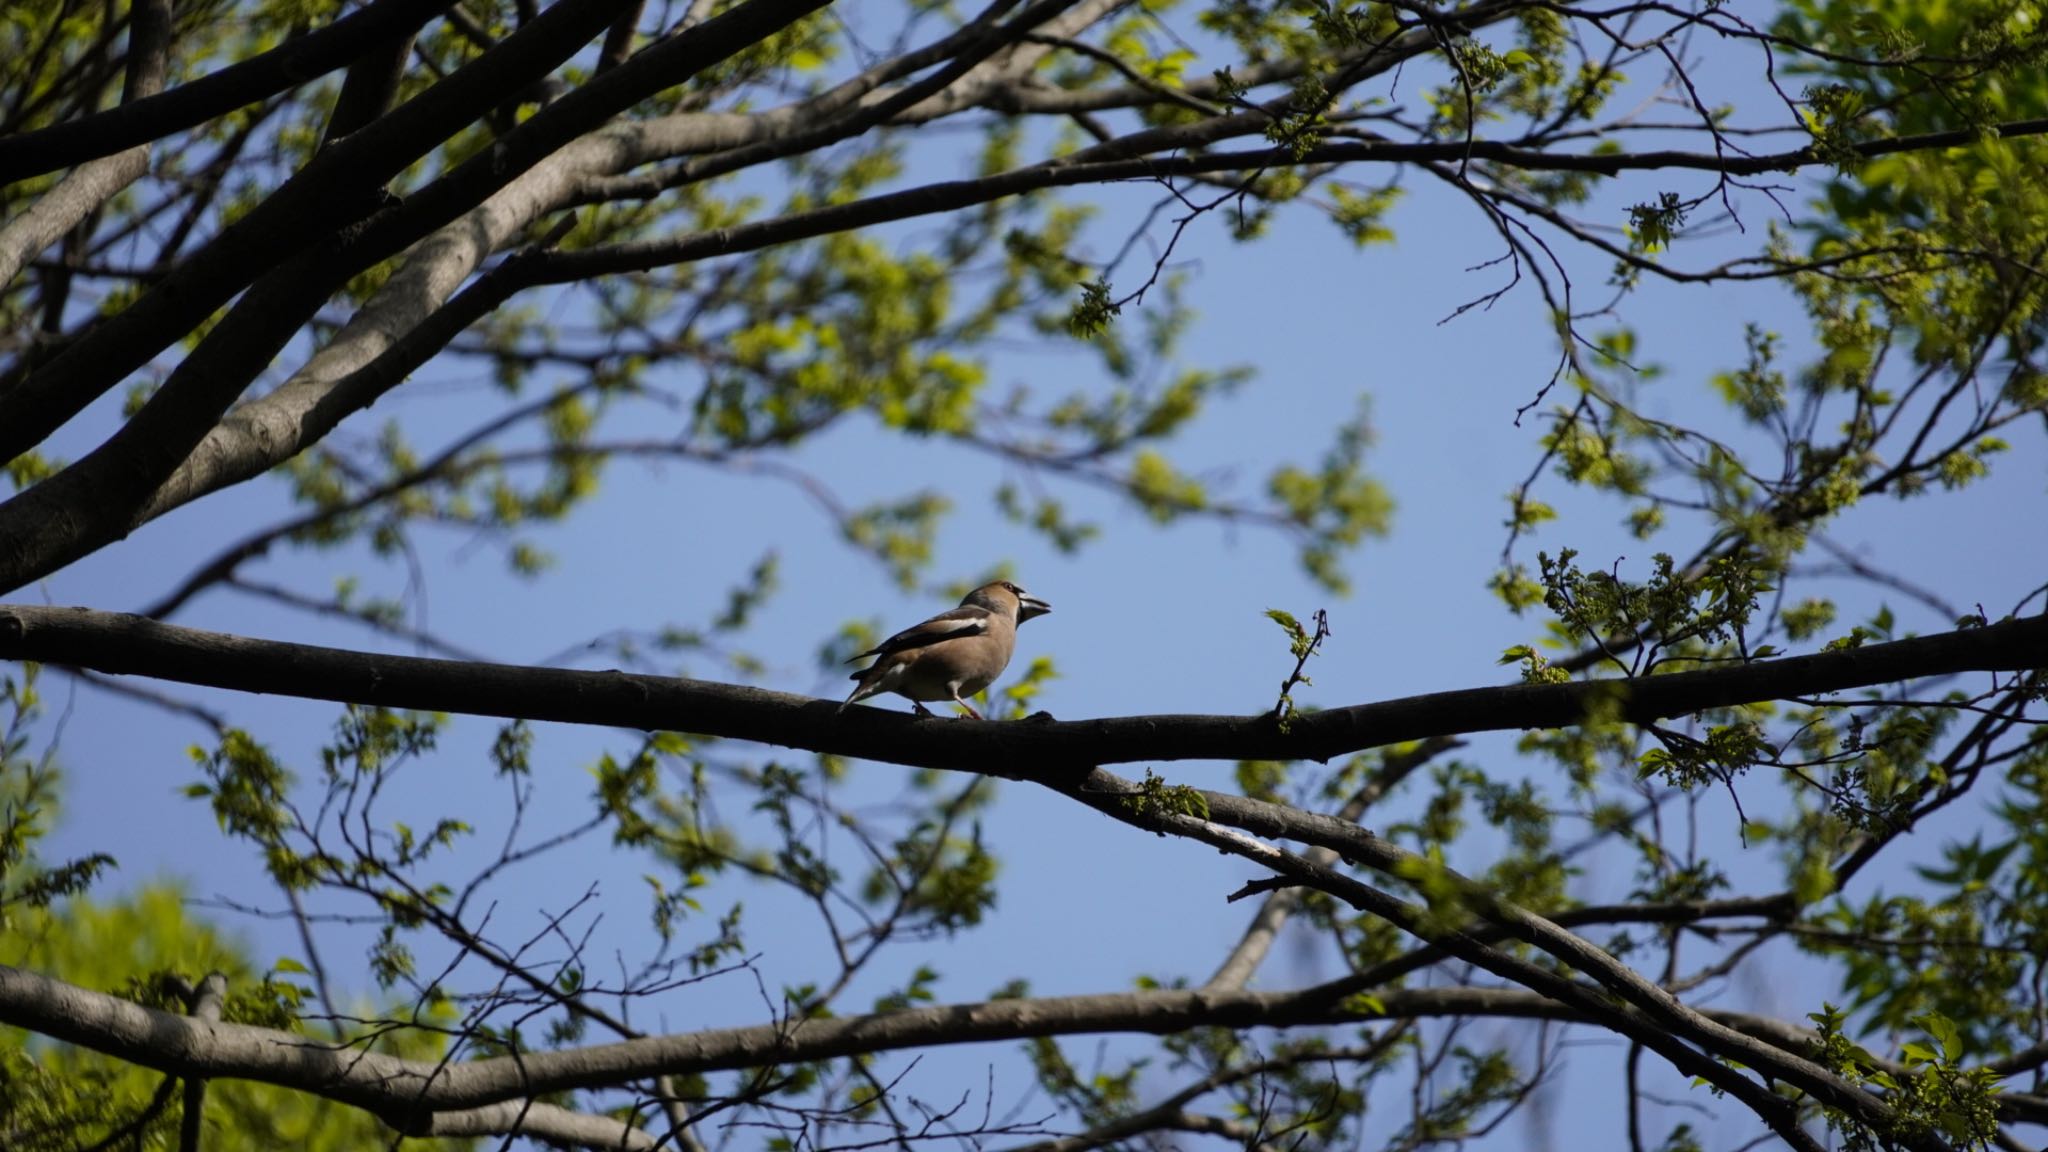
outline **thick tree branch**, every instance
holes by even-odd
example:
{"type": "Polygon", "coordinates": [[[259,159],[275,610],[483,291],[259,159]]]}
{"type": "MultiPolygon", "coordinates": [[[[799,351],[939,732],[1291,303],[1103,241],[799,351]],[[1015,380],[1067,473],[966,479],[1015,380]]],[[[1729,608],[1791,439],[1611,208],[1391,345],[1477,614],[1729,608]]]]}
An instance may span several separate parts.
{"type": "Polygon", "coordinates": [[[418,30],[455,0],[378,0],[324,28],[167,92],[51,127],[0,138],[0,186],[123,151],[199,125],[231,111],[311,81],[356,59],[380,40],[418,30]]]}
{"type": "Polygon", "coordinates": [[[629,7],[621,13],[607,33],[597,62],[593,73],[602,73],[622,63],[631,53],[633,43],[646,0],[633,0],[629,7]]]}
{"type": "Polygon", "coordinates": [[[2031,669],[2048,660],[2048,615],[1882,644],[1650,678],[1465,689],[1332,709],[1299,717],[1282,733],[1270,716],[1159,715],[1060,722],[1047,718],[1000,724],[924,720],[867,707],[842,713],[829,701],[734,685],[612,672],[590,672],[403,657],[261,640],[171,626],[139,617],[87,609],[0,605],[0,656],[246,691],[422,710],[706,734],[907,765],[1039,780],[1050,767],[1170,760],[1315,759],[1436,736],[1576,725],[1596,708],[1639,724],[1721,707],[1848,690],[1937,675],[2031,669]]]}
{"type": "MultiPolygon", "coordinates": [[[[607,24],[624,0],[559,0],[543,17],[395,111],[327,149],[127,309],[103,322],[92,340],[79,342],[0,397],[0,459],[11,459],[30,448],[201,322],[251,282],[289,257],[327,242],[377,208],[382,185],[496,104],[506,91],[550,73],[607,24]]],[[[510,137],[499,150],[466,164],[408,203],[414,217],[430,209],[417,203],[466,174],[503,165],[501,184],[540,158],[537,154],[520,166],[510,137]]],[[[354,241],[373,264],[378,239],[395,252],[409,241],[393,231],[394,211],[374,238],[367,233],[354,241]]],[[[539,115],[520,131],[539,136],[539,115]]],[[[0,538],[6,534],[6,505],[0,505],[0,538]]],[[[569,138],[591,127],[578,122],[569,138]]]]}
{"type": "MultiPolygon", "coordinates": [[[[993,1041],[1082,1032],[1168,1033],[1200,1024],[1241,1027],[1321,1024],[1368,1018],[1361,1009],[1345,1007],[1346,990],[1333,986],[1289,993],[1142,992],[954,1005],[862,1017],[806,1021],[660,1037],[444,1065],[336,1047],[302,1036],[250,1026],[202,1023],[0,964],[0,1021],[181,1076],[248,1079],[299,1088],[377,1112],[408,1131],[432,1112],[472,1109],[574,1088],[601,1088],[660,1075],[686,1075],[935,1044],[993,1041]]],[[[1446,996],[1451,990],[1392,990],[1388,1013],[1438,1015],[1470,1011],[1486,997],[1446,996]]],[[[1509,992],[1517,1015],[1527,1014],[1538,998],[1509,992]]]]}
{"type": "MultiPolygon", "coordinates": [[[[366,1109],[412,1134],[486,1131],[487,1117],[510,1118],[498,1105],[519,1105],[530,1096],[581,1088],[603,1088],[658,1075],[691,1075],[918,1047],[1097,1033],[1165,1034],[1198,1027],[1287,1028],[1367,1021],[1476,1016],[1577,1022],[1581,1016],[1538,994],[1514,988],[1363,988],[1353,979],[1282,993],[1163,990],[943,1005],[874,1015],[707,1031],[448,1064],[336,1047],[299,1035],[248,1025],[201,1022],[0,964],[0,1021],[174,1075],[248,1080],[295,1088],[366,1109]],[[1377,1012],[1356,994],[1370,990],[1377,1012]]],[[[1811,1051],[1812,1031],[1754,1014],[1708,1009],[1703,1014],[1728,1027],[1792,1051],[1811,1051]]],[[[529,1109],[526,1130],[542,1136],[549,1114],[538,1104],[529,1109]]],[[[2014,1118],[2039,1114],[2043,1101],[2029,1097],[2011,1102],[2014,1118]]]]}
{"type": "MultiPolygon", "coordinates": [[[[150,148],[143,143],[82,165],[35,201],[27,210],[0,226],[0,290],[11,283],[24,265],[147,172],[150,148]]],[[[121,109],[133,108],[161,91],[167,71],[172,37],[171,0],[148,0],[133,5],[129,18],[129,62],[121,109]]],[[[0,138],[0,157],[6,148],[23,137],[0,138]]],[[[0,158],[0,171],[4,171],[5,159],[0,158]]],[[[0,187],[9,182],[0,177],[0,187]]]]}
{"type": "MultiPolygon", "coordinates": [[[[199,444],[130,518],[138,526],[194,499],[255,476],[320,440],[354,412],[367,408],[437,354],[467,326],[481,320],[523,286],[529,261],[558,236],[550,235],[537,246],[508,257],[409,328],[366,363],[337,378],[325,378],[325,372],[299,377],[250,406],[261,411],[236,411],[207,432],[199,444]],[[266,435],[245,435],[238,441],[245,451],[231,449],[228,442],[290,405],[290,419],[266,435]]],[[[343,349],[338,341],[315,358],[318,369],[334,368],[362,345],[343,349]]],[[[383,310],[372,308],[363,313],[375,328],[383,310]]],[[[562,225],[573,225],[573,216],[562,218],[562,225]]]]}
{"type": "MultiPolygon", "coordinates": [[[[546,210],[577,200],[562,190],[580,186],[590,201],[623,194],[606,174],[668,155],[765,146],[846,96],[837,89],[809,101],[757,115],[689,114],[609,130],[545,159],[521,195],[446,230],[412,256],[406,271],[292,382],[224,420],[140,512],[137,522],[269,468],[297,451],[346,409],[331,402],[329,390],[338,373],[354,370],[422,320],[491,249],[546,210]],[[302,424],[314,404],[328,415],[302,424]]],[[[557,256],[496,285],[507,297],[527,287],[623,271],[635,271],[750,251],[839,231],[987,203],[1035,189],[1169,175],[1255,170],[1294,163],[1294,157],[1274,149],[1192,156],[1131,156],[1134,151],[1177,148],[1262,131],[1273,119],[1268,113],[1246,113],[1128,136],[1082,154],[981,179],[915,188],[834,207],[654,244],[616,246],[557,256]]],[[[1818,161],[1812,149],[1733,159],[1709,153],[1563,154],[1486,141],[1414,144],[1327,143],[1308,156],[1309,163],[1488,160],[1519,167],[1589,171],[1613,176],[1627,170],[1664,168],[1797,167],[1818,161]]],[[[970,77],[945,91],[941,115],[980,102],[1003,108],[1017,93],[970,77]]],[[[1870,142],[1863,148],[1871,155],[1952,144],[1951,133],[1870,142]]],[[[625,182],[650,194],[673,183],[673,177],[632,177],[625,182]]],[[[2014,137],[2048,129],[2048,121],[2001,125],[1999,132],[2014,137]]],[[[888,91],[876,91],[873,99],[893,99],[888,91]]]]}
{"type": "Polygon", "coordinates": [[[0,225],[0,288],[12,283],[21,270],[65,234],[147,172],[148,146],[139,147],[82,165],[42,195],[24,211],[0,225]]]}
{"type": "Polygon", "coordinates": [[[350,65],[326,128],[322,147],[329,145],[369,124],[389,110],[396,98],[415,40],[415,30],[407,29],[383,42],[374,45],[350,65]]]}
{"type": "MultiPolygon", "coordinates": [[[[486,258],[552,210],[577,202],[585,189],[655,160],[694,154],[730,157],[765,147],[851,109],[866,117],[861,100],[896,101],[904,92],[875,85],[936,64],[987,39],[979,21],[918,51],[905,54],[810,99],[755,114],[720,112],[679,113],[644,122],[613,124],[562,147],[408,252],[404,265],[340,332],[281,387],[229,413],[147,503],[137,524],[218,489],[259,474],[299,452],[441,349],[454,334],[518,292],[542,282],[537,270],[500,267],[445,308],[442,303],[486,258]]],[[[1000,97],[1003,75],[983,76],[986,60],[941,94],[948,112],[1000,97]]],[[[1088,0],[1051,24],[1069,33],[1104,14],[1105,0],[1088,0]]],[[[936,94],[919,104],[920,115],[936,116],[936,94]]],[[[1061,5],[1040,5],[1033,21],[1053,14],[1061,5]]]]}
{"type": "Polygon", "coordinates": [[[520,1098],[473,1109],[443,1111],[386,1120],[410,1137],[435,1137],[522,1136],[547,1142],[618,1152],[653,1152],[662,1146],[649,1132],[611,1117],[582,1113],[541,1101],[520,1098]]]}
{"type": "Polygon", "coordinates": [[[297,1088],[371,1110],[410,1132],[431,1113],[474,1109],[570,1089],[603,1088],[660,1075],[690,1075],[925,1046],[999,1041],[1082,1033],[1166,1034],[1200,1026],[1285,1028],[1369,1020],[1482,1015],[1530,1019],[1580,1019],[1561,1004],[1518,989],[1452,988],[1374,990],[1377,1014],[1355,998],[1354,980],[1283,993],[1151,991],[967,1003],[848,1018],[809,1020],[648,1038],[443,1065],[351,1049],[257,1026],[200,1022],[0,964],[0,1021],[176,1075],[251,1080],[297,1088]]]}
{"type": "MultiPolygon", "coordinates": [[[[1390,164],[1488,161],[1519,170],[1581,172],[1613,177],[1627,171],[1692,170],[1744,175],[1796,170],[1828,162],[1812,147],[1753,157],[1721,157],[1712,153],[1669,150],[1634,153],[1560,153],[1483,140],[1434,143],[1325,143],[1299,155],[1281,148],[1110,159],[1099,158],[1133,151],[1141,136],[1148,152],[1211,144],[1221,139],[1262,133],[1273,121],[1266,114],[1242,114],[1188,126],[1137,133],[1063,158],[979,179],[936,183],[804,213],[666,240],[620,244],[561,254],[550,260],[543,281],[560,284],[608,274],[649,270],[878,224],[961,209],[1047,188],[1117,181],[1361,162],[1390,164]]],[[[1855,147],[1866,156],[1963,146],[1979,138],[1969,133],[1935,133],[1870,142],[1855,147]]],[[[2048,133],[2048,119],[2001,124],[1991,130],[2007,139],[2048,133]]]]}
{"type": "MultiPolygon", "coordinates": [[[[136,508],[180,462],[255,375],[261,371],[327,296],[318,274],[327,251],[288,260],[266,274],[177,367],[160,390],[108,440],[62,471],[0,504],[0,587],[17,587],[126,534],[136,508]]],[[[18,395],[33,419],[64,419],[69,400],[36,390],[43,376],[32,376],[19,388],[0,397],[0,410],[18,395]]]]}
{"type": "MultiPolygon", "coordinates": [[[[298,324],[285,322],[334,291],[354,272],[385,257],[484,199],[562,145],[598,127],[615,112],[726,58],[820,7],[829,0],[748,0],[678,40],[650,49],[550,106],[486,154],[473,158],[418,194],[348,235],[334,237],[265,278],[280,281],[277,292],[249,292],[117,437],[55,477],[0,505],[0,589],[11,589],[121,536],[135,524],[148,497],[170,476],[298,324]]],[[[74,349],[0,398],[0,459],[10,456],[11,418],[24,417],[37,439],[112,383],[105,372],[134,368],[150,354],[133,345],[224,284],[251,241],[276,225],[280,206],[311,212],[367,179],[361,171],[299,186],[323,165],[372,145],[391,151],[418,144],[424,127],[458,114],[477,86],[467,85],[423,114],[420,105],[470,72],[466,70],[324,151],[278,193],[229,231],[247,230],[261,216],[271,223],[207,248],[211,277],[145,298],[106,324],[88,349],[74,349]]],[[[574,34],[623,0],[563,0],[500,47],[525,47],[486,77],[500,82],[575,51],[574,34]],[[553,57],[532,48],[544,43],[553,57]]],[[[367,178],[382,179],[382,169],[372,165],[367,178]]]]}

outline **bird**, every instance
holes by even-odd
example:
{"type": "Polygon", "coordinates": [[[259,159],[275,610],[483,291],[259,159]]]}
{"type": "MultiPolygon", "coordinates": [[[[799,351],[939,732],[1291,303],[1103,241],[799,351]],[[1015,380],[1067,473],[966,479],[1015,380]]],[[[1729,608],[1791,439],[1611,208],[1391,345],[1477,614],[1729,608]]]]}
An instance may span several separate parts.
{"type": "Polygon", "coordinates": [[[1014,651],[1017,627],[1025,621],[1051,612],[1051,605],[1008,580],[999,580],[981,586],[962,599],[960,606],[936,615],[851,658],[848,663],[870,656],[880,657],[871,665],[850,675],[858,683],[838,711],[870,696],[892,691],[911,700],[918,715],[932,715],[923,702],[952,700],[976,719],[985,719],[965,698],[983,690],[1003,672],[1014,651]]]}

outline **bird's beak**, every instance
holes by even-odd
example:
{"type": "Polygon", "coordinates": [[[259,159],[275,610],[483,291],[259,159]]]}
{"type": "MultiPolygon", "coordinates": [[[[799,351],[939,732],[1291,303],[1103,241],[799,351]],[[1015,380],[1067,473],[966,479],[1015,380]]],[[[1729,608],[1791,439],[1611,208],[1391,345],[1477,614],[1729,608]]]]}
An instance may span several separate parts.
{"type": "Polygon", "coordinates": [[[1019,597],[1019,608],[1018,621],[1022,622],[1051,612],[1053,607],[1047,602],[1035,596],[1025,594],[1019,597]]]}

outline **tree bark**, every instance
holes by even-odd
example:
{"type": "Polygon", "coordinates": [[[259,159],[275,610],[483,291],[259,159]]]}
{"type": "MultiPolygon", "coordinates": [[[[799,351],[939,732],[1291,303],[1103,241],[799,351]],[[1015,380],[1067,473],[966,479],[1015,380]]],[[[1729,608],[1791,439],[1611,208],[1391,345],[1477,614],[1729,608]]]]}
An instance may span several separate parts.
{"type": "Polygon", "coordinates": [[[1651,677],[1464,689],[1342,707],[1296,716],[1284,731],[1270,714],[1246,716],[1162,715],[1058,721],[1045,714],[1009,724],[933,721],[864,707],[840,713],[835,702],[729,684],[606,671],[594,672],[407,657],[259,640],[174,626],[135,616],[78,608],[0,605],[0,656],[243,691],[409,709],[703,734],[900,764],[1035,780],[1102,764],[1182,760],[1317,760],[1434,736],[1575,726],[1596,710],[1638,723],[1737,705],[1831,693],[1940,675],[2029,670],[2048,662],[2048,614],[1852,649],[1651,677]]]}

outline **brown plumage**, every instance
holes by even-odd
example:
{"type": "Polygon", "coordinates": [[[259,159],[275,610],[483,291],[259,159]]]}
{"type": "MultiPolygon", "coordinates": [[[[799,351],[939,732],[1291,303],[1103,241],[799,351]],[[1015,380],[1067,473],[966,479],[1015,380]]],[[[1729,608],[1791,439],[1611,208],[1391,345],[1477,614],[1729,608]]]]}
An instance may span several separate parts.
{"type": "Polygon", "coordinates": [[[963,599],[960,606],[899,632],[853,660],[877,655],[876,663],[851,675],[858,683],[841,707],[886,691],[909,698],[918,714],[930,715],[923,702],[952,700],[977,719],[984,717],[965,700],[990,685],[1005,669],[1014,651],[1016,630],[1023,621],[1051,612],[1051,606],[1009,581],[996,581],[978,588],[963,599]]]}

